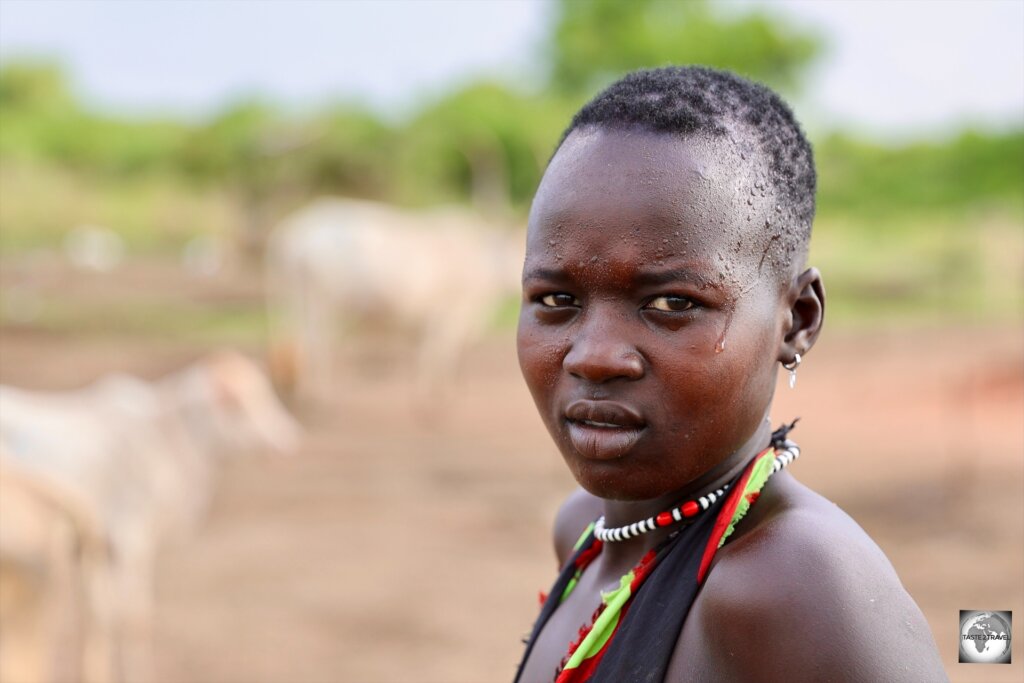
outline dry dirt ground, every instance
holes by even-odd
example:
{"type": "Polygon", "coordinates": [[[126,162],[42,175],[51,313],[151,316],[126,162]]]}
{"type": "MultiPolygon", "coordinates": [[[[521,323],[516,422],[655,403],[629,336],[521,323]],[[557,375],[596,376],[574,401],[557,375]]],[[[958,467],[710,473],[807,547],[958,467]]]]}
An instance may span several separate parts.
{"type": "MultiPolygon", "coordinates": [[[[486,682],[510,680],[537,607],[536,594],[555,577],[548,530],[559,501],[573,488],[521,382],[510,336],[497,335],[466,355],[456,402],[430,422],[417,418],[408,397],[411,384],[406,360],[368,362],[364,353],[339,380],[336,405],[317,416],[307,416],[308,437],[301,453],[289,458],[242,458],[227,462],[207,523],[193,539],[166,550],[160,561],[157,638],[159,680],[165,683],[486,682]]],[[[1024,627],[1024,340],[1020,327],[949,327],[939,329],[828,331],[804,363],[795,392],[780,384],[774,420],[803,417],[796,433],[804,454],[792,473],[848,511],[883,548],[930,623],[953,681],[1024,681],[1024,649],[1017,645],[1012,666],[956,664],[958,609],[1013,610],[1024,627]]],[[[32,387],[70,387],[114,369],[155,377],[211,349],[202,342],[94,331],[85,335],[10,326],[0,329],[0,381],[32,387]]],[[[878,648],[899,647],[899,624],[878,623],[878,648]]],[[[123,296],[119,287],[108,287],[104,296],[123,296]]]]}

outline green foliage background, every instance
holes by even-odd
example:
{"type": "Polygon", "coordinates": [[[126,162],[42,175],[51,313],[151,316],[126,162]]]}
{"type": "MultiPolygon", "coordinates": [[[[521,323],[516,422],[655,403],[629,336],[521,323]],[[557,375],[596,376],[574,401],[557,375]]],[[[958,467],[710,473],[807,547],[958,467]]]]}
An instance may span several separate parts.
{"type": "MultiPolygon", "coordinates": [[[[542,53],[548,76],[528,90],[493,81],[471,82],[428,103],[402,122],[390,122],[360,105],[342,103],[304,115],[287,114],[269,102],[240,102],[203,122],[119,118],[88,111],[73,97],[61,68],[55,63],[9,61],[0,71],[0,250],[7,255],[58,244],[69,229],[84,222],[108,226],[123,236],[132,252],[169,253],[196,235],[219,235],[256,254],[268,229],[283,215],[317,195],[332,194],[372,198],[414,207],[446,202],[470,203],[492,216],[522,221],[548,158],[571,115],[596,89],[633,68],[674,63],[698,63],[732,69],[792,95],[799,92],[805,73],[824,48],[821,37],[796,30],[766,13],[722,14],[711,3],[652,0],[561,1],[542,53]]],[[[975,318],[1021,315],[1024,196],[1024,127],[1007,131],[967,130],[946,140],[887,145],[837,132],[813,140],[820,176],[819,215],[812,257],[824,267],[840,320],[959,315],[975,318]]]]}

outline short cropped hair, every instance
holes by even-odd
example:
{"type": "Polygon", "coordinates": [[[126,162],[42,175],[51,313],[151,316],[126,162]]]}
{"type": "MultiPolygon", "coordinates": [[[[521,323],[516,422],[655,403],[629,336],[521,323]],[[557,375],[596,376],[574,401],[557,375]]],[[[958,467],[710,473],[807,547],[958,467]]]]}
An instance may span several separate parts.
{"type": "Polygon", "coordinates": [[[769,178],[781,203],[780,212],[789,225],[781,236],[785,254],[806,250],[815,211],[816,173],[811,146],[789,107],[773,90],[729,72],[698,66],[671,66],[630,73],[598,94],[575,115],[559,142],[559,147],[573,131],[590,127],[605,128],[632,128],[687,137],[698,134],[750,136],[755,152],[762,154],[767,162],[769,178]]]}

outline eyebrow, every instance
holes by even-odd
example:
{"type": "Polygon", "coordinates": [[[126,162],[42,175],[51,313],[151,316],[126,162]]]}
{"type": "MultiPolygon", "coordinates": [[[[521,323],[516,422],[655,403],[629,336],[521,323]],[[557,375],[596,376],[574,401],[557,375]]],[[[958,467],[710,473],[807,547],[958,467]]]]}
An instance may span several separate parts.
{"type": "MultiPolygon", "coordinates": [[[[635,281],[636,286],[654,286],[682,282],[703,288],[722,289],[722,284],[686,268],[672,268],[674,269],[644,270],[637,274],[635,281]]],[[[525,272],[523,277],[524,281],[534,279],[561,282],[569,281],[574,278],[563,269],[539,266],[531,268],[525,272]]]]}
{"type": "Polygon", "coordinates": [[[670,284],[676,282],[683,282],[699,286],[703,288],[709,288],[721,289],[720,284],[709,278],[685,268],[677,268],[673,269],[653,270],[642,270],[635,279],[638,285],[657,285],[670,284]]]}
{"type": "Polygon", "coordinates": [[[570,279],[570,277],[564,270],[542,267],[533,267],[523,273],[523,280],[536,279],[559,281],[570,279]]]}

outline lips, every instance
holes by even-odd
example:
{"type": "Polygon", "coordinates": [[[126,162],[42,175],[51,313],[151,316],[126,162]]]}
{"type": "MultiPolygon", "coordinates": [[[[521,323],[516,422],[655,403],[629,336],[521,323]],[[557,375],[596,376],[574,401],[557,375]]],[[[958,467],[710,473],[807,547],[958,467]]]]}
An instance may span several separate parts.
{"type": "Polygon", "coordinates": [[[565,411],[565,415],[570,441],[577,452],[588,459],[603,460],[615,459],[623,456],[636,444],[646,426],[646,422],[641,414],[628,406],[610,401],[577,400],[570,404],[565,411]]]}

